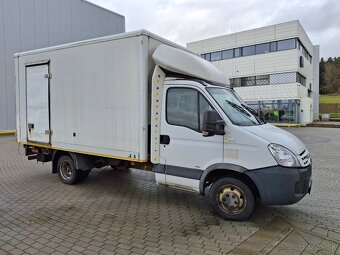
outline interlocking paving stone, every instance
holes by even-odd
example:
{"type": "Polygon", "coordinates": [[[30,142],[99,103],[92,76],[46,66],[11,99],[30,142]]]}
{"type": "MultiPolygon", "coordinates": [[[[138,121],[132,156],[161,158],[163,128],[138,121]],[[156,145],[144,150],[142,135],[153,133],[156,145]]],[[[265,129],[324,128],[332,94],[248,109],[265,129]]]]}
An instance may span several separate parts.
{"type": "MultiPolygon", "coordinates": [[[[313,157],[313,186],[311,196],[307,196],[297,204],[289,206],[259,206],[250,219],[244,222],[225,221],[217,216],[209,206],[207,198],[193,193],[155,185],[153,173],[135,170],[122,171],[109,168],[94,169],[86,181],[78,185],[70,186],[62,184],[56,175],[51,175],[51,163],[42,164],[26,160],[22,146],[17,146],[14,136],[0,136],[0,254],[18,254],[22,253],[51,254],[57,252],[68,254],[153,254],[227,254],[253,236],[266,225],[278,217],[284,221],[283,226],[289,224],[319,235],[325,235],[334,240],[340,240],[340,189],[338,184],[340,177],[340,129],[314,128],[291,128],[287,130],[295,134],[305,142],[313,157]]],[[[279,235],[276,239],[272,240],[262,254],[272,252],[281,240],[279,235]]],[[[313,254],[313,243],[302,252],[313,254]]],[[[340,248],[330,250],[339,255],[340,248]]],[[[267,235],[275,235],[273,231],[267,235]]]]}

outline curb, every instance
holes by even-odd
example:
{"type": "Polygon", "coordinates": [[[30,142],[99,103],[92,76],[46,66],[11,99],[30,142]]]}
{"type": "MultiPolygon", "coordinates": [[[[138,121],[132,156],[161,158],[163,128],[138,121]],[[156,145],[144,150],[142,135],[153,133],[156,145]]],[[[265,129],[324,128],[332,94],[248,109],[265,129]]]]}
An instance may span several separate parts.
{"type": "Polygon", "coordinates": [[[280,127],[300,127],[305,125],[290,123],[270,123],[270,124],[280,127]]]}
{"type": "Polygon", "coordinates": [[[307,124],[307,127],[314,127],[329,128],[340,128],[340,124],[325,124],[311,123],[312,124],[307,124]]]}

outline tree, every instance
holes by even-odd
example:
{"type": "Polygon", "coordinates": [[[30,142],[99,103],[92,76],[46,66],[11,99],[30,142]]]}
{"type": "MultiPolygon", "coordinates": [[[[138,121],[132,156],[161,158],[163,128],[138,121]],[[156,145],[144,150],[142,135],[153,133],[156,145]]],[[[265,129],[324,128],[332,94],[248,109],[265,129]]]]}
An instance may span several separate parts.
{"type": "Polygon", "coordinates": [[[320,70],[320,94],[327,94],[340,93],[340,57],[335,57],[333,58],[329,57],[325,62],[323,58],[321,58],[319,66],[320,70]]]}
{"type": "Polygon", "coordinates": [[[327,94],[336,93],[340,92],[340,62],[336,63],[334,60],[331,62],[327,62],[324,67],[323,79],[324,83],[323,90],[322,92],[324,92],[327,94]]]}
{"type": "Polygon", "coordinates": [[[323,75],[325,71],[325,62],[323,58],[321,58],[319,66],[319,78],[320,92],[321,94],[325,94],[324,91],[324,84],[325,84],[324,82],[323,75]]]}

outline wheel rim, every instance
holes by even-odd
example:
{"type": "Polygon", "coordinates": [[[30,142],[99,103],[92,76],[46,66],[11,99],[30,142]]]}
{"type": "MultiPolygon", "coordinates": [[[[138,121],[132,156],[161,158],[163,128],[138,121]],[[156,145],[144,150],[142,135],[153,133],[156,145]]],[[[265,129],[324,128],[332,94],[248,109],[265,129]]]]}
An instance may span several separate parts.
{"type": "Polygon", "coordinates": [[[72,171],[72,167],[70,162],[66,161],[64,161],[60,166],[60,173],[63,178],[64,179],[69,180],[71,179],[73,174],[72,171]]]}
{"type": "Polygon", "coordinates": [[[219,205],[222,210],[230,214],[238,214],[242,212],[245,208],[247,204],[247,201],[244,192],[238,187],[234,185],[224,185],[218,190],[217,195],[217,200],[219,205]]]}

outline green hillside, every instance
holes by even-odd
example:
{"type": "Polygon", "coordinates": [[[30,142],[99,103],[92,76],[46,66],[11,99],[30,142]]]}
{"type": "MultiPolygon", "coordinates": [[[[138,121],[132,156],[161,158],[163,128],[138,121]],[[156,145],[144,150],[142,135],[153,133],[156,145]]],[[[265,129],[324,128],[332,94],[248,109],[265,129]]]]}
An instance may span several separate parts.
{"type": "Polygon", "coordinates": [[[321,95],[320,98],[320,104],[325,103],[339,103],[340,105],[340,95],[321,95]]]}

